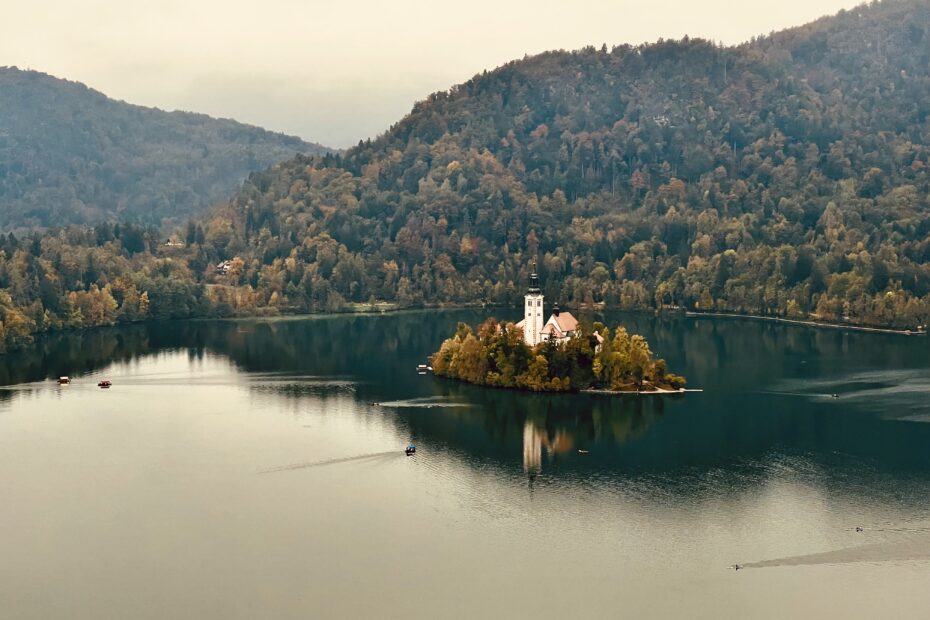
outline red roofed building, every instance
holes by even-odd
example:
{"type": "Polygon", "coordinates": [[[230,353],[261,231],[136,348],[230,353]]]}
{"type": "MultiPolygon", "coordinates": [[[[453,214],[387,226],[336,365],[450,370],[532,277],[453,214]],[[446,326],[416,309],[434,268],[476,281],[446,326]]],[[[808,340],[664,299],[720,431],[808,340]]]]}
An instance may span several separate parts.
{"type": "Polygon", "coordinates": [[[526,319],[522,320],[515,325],[524,330],[524,337],[526,342],[532,346],[540,342],[551,339],[557,342],[564,341],[572,337],[576,334],[578,327],[578,320],[569,312],[561,312],[557,305],[548,319],[541,329],[535,334],[528,334],[526,331],[526,319]]]}
{"type": "Polygon", "coordinates": [[[546,322],[542,322],[544,297],[539,286],[539,279],[534,266],[534,270],[530,277],[530,282],[528,290],[525,296],[524,311],[524,319],[515,325],[524,330],[524,340],[528,345],[533,346],[547,340],[551,339],[558,343],[573,338],[578,329],[578,321],[570,312],[560,312],[557,304],[554,308],[553,312],[546,322]]]}

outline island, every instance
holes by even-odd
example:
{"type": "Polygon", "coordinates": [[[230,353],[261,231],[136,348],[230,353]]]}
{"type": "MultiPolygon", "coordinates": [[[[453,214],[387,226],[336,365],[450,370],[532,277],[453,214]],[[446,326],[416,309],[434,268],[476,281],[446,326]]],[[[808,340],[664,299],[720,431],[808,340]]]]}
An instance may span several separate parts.
{"type": "Polygon", "coordinates": [[[461,380],[477,385],[545,392],[594,391],[625,393],[676,393],[684,390],[685,378],[668,372],[666,362],[655,357],[645,337],[629,334],[622,325],[611,329],[598,321],[588,327],[569,313],[560,311],[557,304],[547,322],[542,322],[543,298],[534,269],[525,299],[523,320],[517,323],[503,322],[488,317],[475,331],[466,323],[459,323],[454,335],[443,342],[439,350],[429,358],[435,375],[461,380]]]}

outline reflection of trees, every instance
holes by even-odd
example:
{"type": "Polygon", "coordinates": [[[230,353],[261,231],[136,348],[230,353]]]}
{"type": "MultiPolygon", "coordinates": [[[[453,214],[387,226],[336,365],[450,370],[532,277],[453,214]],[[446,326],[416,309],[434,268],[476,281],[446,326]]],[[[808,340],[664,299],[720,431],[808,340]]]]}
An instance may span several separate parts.
{"type": "MultiPolygon", "coordinates": [[[[390,368],[409,370],[411,364],[422,362],[457,319],[453,314],[448,319],[424,321],[428,314],[411,312],[377,316],[335,315],[300,319],[225,321],[182,321],[144,324],[57,334],[43,339],[33,346],[14,354],[0,355],[0,385],[21,383],[52,378],[65,374],[77,376],[109,364],[168,349],[187,349],[190,355],[202,357],[205,351],[225,355],[243,370],[250,372],[305,372],[316,375],[356,375],[379,374],[379,369],[390,368]]],[[[476,320],[481,316],[467,312],[456,316],[476,320]]]]}
{"type": "MultiPolygon", "coordinates": [[[[19,383],[90,371],[107,364],[166,349],[186,348],[201,356],[206,349],[229,357],[236,365],[248,372],[306,372],[318,375],[382,376],[394,367],[398,377],[407,377],[410,364],[422,363],[460,319],[476,324],[489,313],[477,310],[439,313],[414,312],[372,316],[336,315],[310,318],[230,321],[181,321],[88,330],[47,337],[32,347],[15,354],[0,356],[0,384],[19,383]]],[[[699,388],[716,381],[722,372],[735,386],[764,384],[772,369],[766,364],[745,364],[746,360],[792,360],[794,355],[830,358],[847,354],[850,336],[839,331],[809,329],[735,319],[697,319],[657,318],[644,315],[607,315],[608,322],[622,322],[633,333],[642,333],[652,344],[658,355],[667,359],[670,367],[686,371],[691,385],[699,388]]],[[[889,366],[912,366],[906,358],[907,349],[900,347],[876,347],[873,353],[889,366]]]]}
{"type": "Polygon", "coordinates": [[[412,371],[460,319],[476,323],[487,313],[478,310],[444,313],[401,313],[379,316],[330,316],[301,319],[225,321],[178,321],[62,334],[49,338],[18,354],[0,357],[0,383],[20,383],[54,378],[62,374],[79,376],[110,364],[167,350],[185,349],[191,359],[202,359],[208,352],[225,356],[245,372],[256,374],[254,393],[296,400],[304,398],[342,398],[354,392],[354,399],[366,402],[430,394],[470,405],[466,408],[444,408],[439,416],[435,410],[407,410],[397,418],[416,436],[444,442],[473,454],[494,453],[505,459],[518,458],[525,428],[530,428],[540,442],[538,465],[595,442],[622,444],[640,435],[661,410],[662,399],[635,397],[612,398],[583,395],[539,395],[481,388],[417,375],[412,371]]]}
{"type": "Polygon", "coordinates": [[[405,419],[417,436],[456,447],[473,454],[497,454],[506,459],[516,458],[522,452],[524,469],[531,475],[541,470],[546,462],[575,453],[579,449],[592,449],[596,446],[613,449],[641,437],[651,423],[661,416],[665,405],[664,397],[625,396],[609,397],[580,394],[564,395],[537,394],[482,388],[452,381],[438,380],[434,383],[438,394],[449,401],[470,404],[465,408],[444,410],[442,415],[407,413],[405,419]]]}
{"type": "Polygon", "coordinates": [[[35,345],[11,354],[0,356],[0,386],[35,381],[64,375],[78,376],[114,362],[125,361],[153,351],[150,341],[152,326],[135,325],[122,328],[105,328],[60,334],[39,340],[35,345]]]}
{"type": "MultiPolygon", "coordinates": [[[[871,368],[926,369],[927,351],[922,340],[846,333],[742,320],[688,319],[630,315],[608,317],[647,337],[671,367],[683,370],[693,387],[707,388],[703,394],[669,397],[534,394],[484,388],[416,374],[413,370],[461,320],[476,324],[490,311],[469,310],[449,312],[416,312],[374,316],[342,315],[303,319],[224,321],[181,321],[58,334],[16,354],[0,356],[0,384],[23,383],[85,373],[116,363],[168,350],[183,351],[193,360],[211,354],[222,355],[250,375],[255,395],[298,403],[305,398],[369,402],[431,397],[466,407],[378,409],[425,447],[443,445],[469,458],[486,459],[520,471],[526,446],[526,467],[553,473],[564,467],[600,467],[620,471],[670,470],[680,466],[719,467],[787,448],[822,456],[842,451],[885,464],[903,463],[930,471],[925,445],[930,425],[882,423],[871,411],[857,413],[834,403],[773,396],[765,391],[788,378],[830,377],[861,362],[871,368]],[[572,456],[579,449],[591,450],[583,461],[572,456]]],[[[23,392],[0,392],[0,403],[23,392]]]]}
{"type": "MultiPolygon", "coordinates": [[[[306,372],[310,374],[331,376],[379,374],[378,369],[396,366],[405,361],[405,370],[412,368],[409,364],[423,361],[441,335],[440,326],[447,327],[447,321],[424,321],[424,313],[400,313],[377,316],[337,315],[294,320],[215,322],[189,322],[180,324],[189,332],[195,331],[203,345],[212,351],[226,355],[236,364],[248,372],[306,372]]],[[[189,333],[183,335],[182,340],[190,340],[189,333]]]]}

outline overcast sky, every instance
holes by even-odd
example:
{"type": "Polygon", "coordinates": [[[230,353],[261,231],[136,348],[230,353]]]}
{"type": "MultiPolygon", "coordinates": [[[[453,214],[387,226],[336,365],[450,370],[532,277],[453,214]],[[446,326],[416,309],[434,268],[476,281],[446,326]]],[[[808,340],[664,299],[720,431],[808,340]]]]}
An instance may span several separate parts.
{"type": "Polygon", "coordinates": [[[379,134],[410,110],[415,101],[515,58],[551,49],[574,49],[587,45],[638,43],[690,35],[732,44],[858,5],[856,0],[466,0],[455,3],[432,0],[249,0],[81,0],[24,0],[7,3],[0,19],[0,65],[15,65],[86,83],[112,97],[143,105],[195,111],[240,120],[340,148],[379,134]]]}

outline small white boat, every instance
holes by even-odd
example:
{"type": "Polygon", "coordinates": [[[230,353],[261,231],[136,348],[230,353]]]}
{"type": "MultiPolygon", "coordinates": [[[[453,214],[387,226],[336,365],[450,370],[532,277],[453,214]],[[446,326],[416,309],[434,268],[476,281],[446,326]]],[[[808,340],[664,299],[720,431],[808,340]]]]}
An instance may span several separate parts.
{"type": "Polygon", "coordinates": [[[66,385],[70,384],[71,380],[68,376],[60,376],[57,381],[59,385],[66,385]]]}
{"type": "Polygon", "coordinates": [[[432,367],[426,364],[419,364],[417,367],[417,372],[420,374],[427,374],[425,373],[430,372],[434,369],[432,367]]]}

